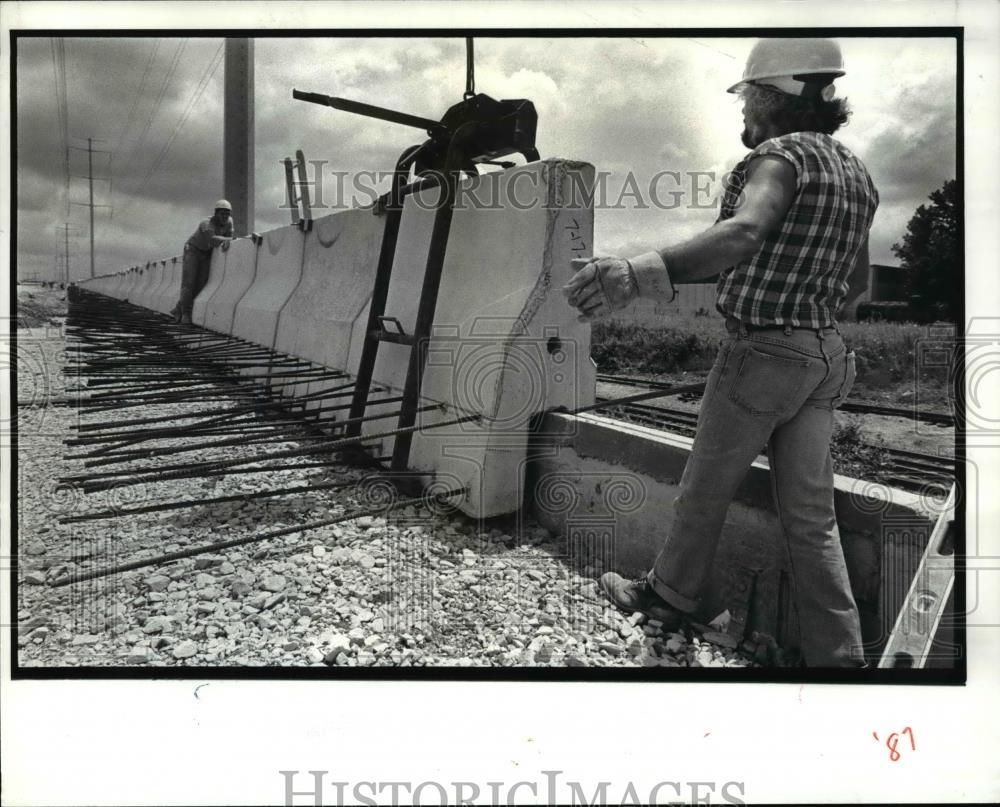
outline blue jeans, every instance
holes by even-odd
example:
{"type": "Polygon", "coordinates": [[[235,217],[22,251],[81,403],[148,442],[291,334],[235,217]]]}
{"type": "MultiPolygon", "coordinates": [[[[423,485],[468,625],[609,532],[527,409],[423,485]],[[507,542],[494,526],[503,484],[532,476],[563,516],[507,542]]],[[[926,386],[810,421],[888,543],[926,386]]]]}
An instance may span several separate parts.
{"type": "Polygon", "coordinates": [[[208,279],[212,252],[204,253],[185,245],[183,256],[182,273],[182,282],[179,302],[172,311],[190,316],[192,312],[194,300],[206,284],[208,279]]]}
{"type": "Polygon", "coordinates": [[[727,509],[740,483],[766,442],[769,447],[770,475],[776,507],[790,559],[794,606],[800,623],[802,656],[808,667],[857,666],[863,663],[859,615],[851,591],[835,516],[833,474],[830,445],[834,422],[833,410],[846,397],[855,379],[854,353],[847,350],[837,328],[814,330],[777,328],[748,332],[737,320],[729,319],[726,324],[729,335],[722,343],[707,382],[692,451],[682,476],[671,531],[647,578],[658,594],[673,606],[690,614],[698,608],[700,593],[713,564],[727,509]]]}

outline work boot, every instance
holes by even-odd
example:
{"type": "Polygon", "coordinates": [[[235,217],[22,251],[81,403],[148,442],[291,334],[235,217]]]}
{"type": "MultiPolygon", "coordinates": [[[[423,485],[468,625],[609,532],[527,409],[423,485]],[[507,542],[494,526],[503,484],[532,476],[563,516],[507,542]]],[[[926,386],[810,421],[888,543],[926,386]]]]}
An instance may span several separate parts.
{"type": "Polygon", "coordinates": [[[192,326],[192,316],[190,312],[186,312],[181,315],[180,320],[180,324],[185,327],[192,326]]]}
{"type": "Polygon", "coordinates": [[[608,599],[620,610],[628,614],[641,612],[651,619],[659,620],[667,631],[679,628],[686,615],[663,600],[653,589],[646,578],[635,580],[629,580],[614,572],[608,572],[600,577],[600,585],[608,599]]]}

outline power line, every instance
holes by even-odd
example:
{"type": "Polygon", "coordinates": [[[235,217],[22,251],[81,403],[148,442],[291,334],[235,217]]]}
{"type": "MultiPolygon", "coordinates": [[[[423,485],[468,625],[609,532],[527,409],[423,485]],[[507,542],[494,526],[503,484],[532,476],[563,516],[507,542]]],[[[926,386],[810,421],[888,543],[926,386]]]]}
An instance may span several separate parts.
{"type": "Polygon", "coordinates": [[[160,39],[156,39],[147,61],[139,86],[127,114],[126,120],[113,151],[118,152],[121,146],[129,127],[132,123],[134,114],[140,98],[142,98],[146,82],[152,66],[161,41],[160,39]]]}
{"type": "Polygon", "coordinates": [[[167,89],[179,63],[181,54],[187,42],[186,38],[181,40],[173,55],[170,65],[162,83],[157,97],[147,118],[142,131],[128,158],[128,164],[122,173],[127,173],[127,169],[131,167],[143,145],[156,115],[164,98],[167,89]]]}
{"type": "Polygon", "coordinates": [[[177,136],[183,128],[201,97],[204,93],[222,61],[224,45],[224,41],[216,51],[202,75],[185,109],[167,140],[140,184],[134,193],[141,191],[163,163],[165,157],[177,136]]]}
{"type": "MultiPolygon", "coordinates": [[[[84,178],[88,179],[89,185],[89,203],[85,203],[73,202],[73,204],[80,204],[89,208],[90,224],[90,277],[94,278],[95,260],[95,245],[94,212],[94,207],[111,207],[108,205],[95,205],[93,199],[93,153],[112,154],[108,151],[93,150],[93,138],[87,138],[88,146],[86,150],[88,154],[88,173],[84,178]]],[[[110,178],[97,178],[100,180],[110,182],[110,178]]],[[[84,149],[74,146],[73,148],[83,151],[84,149]]]]}

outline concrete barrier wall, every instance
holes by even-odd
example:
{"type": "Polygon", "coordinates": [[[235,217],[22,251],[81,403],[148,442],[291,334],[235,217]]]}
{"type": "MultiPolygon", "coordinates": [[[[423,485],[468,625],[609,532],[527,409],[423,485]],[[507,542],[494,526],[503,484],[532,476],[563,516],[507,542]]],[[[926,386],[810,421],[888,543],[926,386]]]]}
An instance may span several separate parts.
{"type": "Polygon", "coordinates": [[[269,348],[274,347],[279,317],[285,305],[297,287],[302,273],[304,234],[297,226],[289,225],[263,234],[263,241],[258,250],[256,275],[253,283],[237,305],[231,333],[236,336],[269,348]]]}
{"type": "Polygon", "coordinates": [[[104,294],[121,299],[124,290],[131,282],[132,273],[127,270],[112,275],[85,281],[76,281],[76,285],[81,286],[89,290],[104,294]]]}
{"type": "MultiPolygon", "coordinates": [[[[549,160],[475,178],[462,190],[469,202],[455,212],[441,281],[421,403],[441,403],[447,408],[422,414],[418,422],[426,425],[476,412],[487,417],[485,426],[461,425],[414,435],[410,467],[443,475],[471,487],[465,511],[487,517],[515,511],[520,505],[517,494],[526,454],[529,420],[534,413],[556,406],[576,407],[594,402],[595,370],[589,355],[590,326],[576,321],[576,312],[567,305],[559,288],[572,276],[571,258],[591,253],[593,241],[593,212],[573,188],[592,184],[592,165],[549,160]],[[515,199],[518,204],[498,206],[498,200],[515,199]]],[[[434,216],[432,191],[406,202],[385,313],[398,318],[408,334],[413,332],[434,216]]],[[[408,347],[383,342],[373,378],[398,393],[402,390],[409,358],[408,347]]],[[[387,420],[365,424],[367,434],[387,429],[387,420]]],[[[356,357],[364,321],[359,321],[351,344],[356,357]]],[[[382,449],[391,452],[391,437],[382,449]]]]}
{"type": "Polygon", "coordinates": [[[170,312],[177,303],[179,299],[182,281],[183,267],[183,258],[173,257],[163,262],[164,281],[158,288],[155,296],[150,307],[164,314],[170,312]]]}
{"type": "MultiPolygon", "coordinates": [[[[282,353],[302,358],[331,369],[344,370],[348,368],[353,330],[360,317],[367,319],[367,306],[372,294],[385,217],[376,215],[370,210],[346,210],[315,220],[311,230],[305,234],[303,266],[300,281],[280,312],[274,347],[282,353]]],[[[328,379],[286,386],[283,391],[292,396],[307,395],[328,389],[336,383],[328,379]]],[[[306,409],[349,403],[350,398],[336,400],[307,402],[306,409]]],[[[323,414],[330,419],[346,419],[347,411],[323,414]]]]}
{"type": "MultiPolygon", "coordinates": [[[[206,306],[203,326],[219,333],[232,333],[236,307],[255,280],[258,248],[250,239],[239,239],[230,243],[229,247],[225,254],[225,269],[220,286],[212,293],[210,306],[206,306]]],[[[213,263],[216,258],[213,252],[213,263]]]]}
{"type": "Polygon", "coordinates": [[[118,299],[128,299],[140,276],[137,270],[130,269],[120,275],[117,280],[113,289],[112,295],[118,299]]]}
{"type": "Polygon", "coordinates": [[[158,262],[153,262],[145,264],[141,271],[144,279],[136,287],[134,291],[134,297],[128,300],[134,304],[151,309],[151,301],[153,293],[162,280],[162,268],[158,262]]]}
{"type": "MultiPolygon", "coordinates": [[[[579,323],[559,289],[572,274],[570,260],[593,251],[593,213],[577,190],[593,182],[592,165],[550,160],[472,178],[463,186],[463,200],[455,211],[440,288],[421,405],[440,407],[418,417],[424,427],[460,415],[482,414],[483,425],[447,428],[414,435],[410,466],[429,477],[440,476],[447,486],[468,485],[471,491],[461,508],[473,516],[491,516],[517,511],[531,415],[554,406],[576,407],[594,401],[595,374],[589,355],[590,325],[579,323]]],[[[233,241],[224,255],[217,249],[208,285],[199,297],[197,319],[207,328],[328,367],[357,373],[385,218],[366,210],[349,210],[317,220],[309,234],[292,225],[265,233],[259,247],[244,239],[233,241]]],[[[413,333],[434,216],[434,190],[406,200],[385,314],[398,318],[407,333],[413,333]]],[[[410,347],[382,342],[374,375],[373,401],[401,394],[409,364],[410,347]]],[[[139,291],[139,304],[166,312],[176,301],[181,264],[178,260],[175,274],[168,270],[139,291]]],[[[366,434],[395,428],[398,403],[373,403],[365,414],[394,413],[364,426],[366,434]]],[[[391,437],[372,450],[391,454],[391,437]]],[[[329,388],[337,382],[314,382],[308,390],[329,388]]]]}
{"type": "Polygon", "coordinates": [[[223,284],[224,280],[226,263],[230,247],[230,242],[226,242],[221,247],[213,249],[210,261],[209,276],[205,285],[194,300],[192,311],[192,321],[196,324],[204,327],[206,323],[207,313],[213,297],[223,284]]]}
{"type": "Polygon", "coordinates": [[[154,311],[158,311],[157,305],[165,287],[170,283],[170,274],[167,269],[167,261],[155,261],[152,267],[150,267],[153,271],[153,282],[146,288],[146,292],[143,296],[143,306],[154,311]]]}
{"type": "Polygon", "coordinates": [[[347,369],[353,328],[371,297],[385,219],[369,210],[347,210],[317,219],[311,231],[305,235],[303,268],[300,281],[280,313],[274,346],[277,350],[333,368],[347,369]]]}
{"type": "Polygon", "coordinates": [[[145,296],[146,300],[145,305],[154,311],[158,311],[157,305],[164,290],[170,283],[170,274],[166,261],[157,261],[154,271],[154,277],[156,278],[147,290],[145,296]]]}
{"type": "Polygon", "coordinates": [[[100,290],[100,292],[109,296],[121,299],[121,291],[127,284],[130,279],[127,272],[97,278],[93,281],[96,289],[100,290]]]}

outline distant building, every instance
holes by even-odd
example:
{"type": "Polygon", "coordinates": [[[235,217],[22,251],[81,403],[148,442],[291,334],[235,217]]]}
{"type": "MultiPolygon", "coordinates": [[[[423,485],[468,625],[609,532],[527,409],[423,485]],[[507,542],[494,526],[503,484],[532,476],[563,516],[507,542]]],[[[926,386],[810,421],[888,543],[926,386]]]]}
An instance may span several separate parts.
{"type": "Polygon", "coordinates": [[[678,294],[674,301],[667,303],[641,299],[611,316],[613,320],[651,327],[670,324],[670,318],[680,315],[692,315],[700,313],[713,316],[720,316],[715,308],[716,294],[716,283],[685,284],[678,287],[678,294]]]}
{"type": "Polygon", "coordinates": [[[905,283],[905,270],[899,266],[871,264],[870,301],[879,302],[906,301],[905,283]]]}

